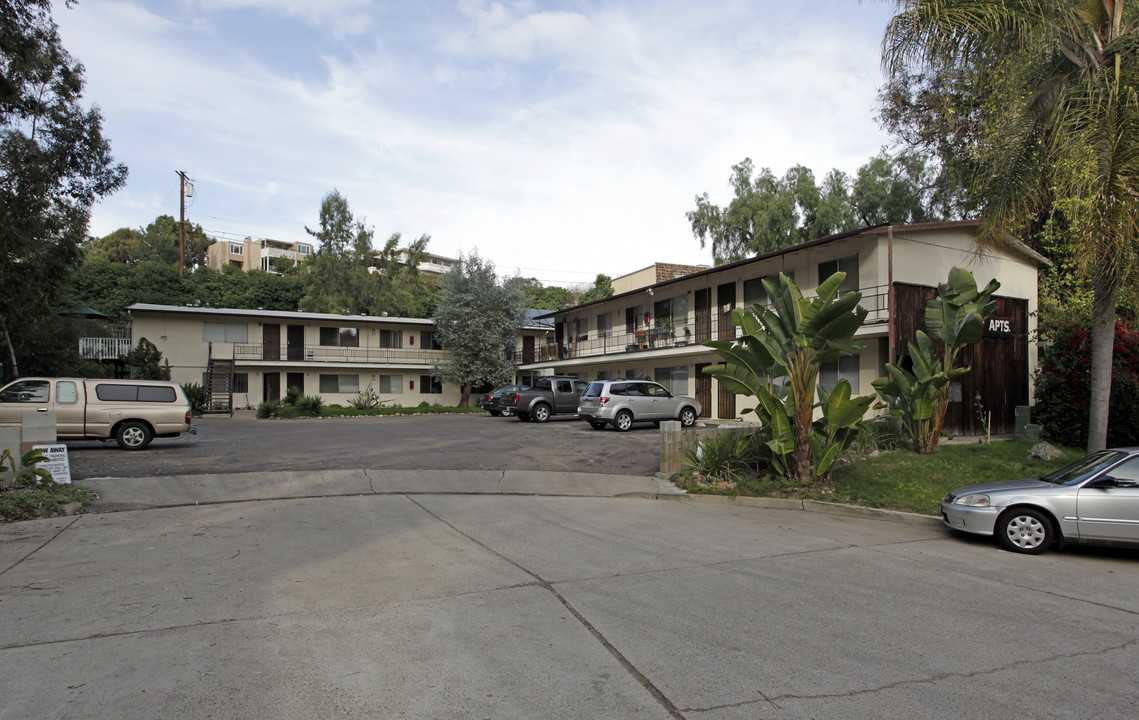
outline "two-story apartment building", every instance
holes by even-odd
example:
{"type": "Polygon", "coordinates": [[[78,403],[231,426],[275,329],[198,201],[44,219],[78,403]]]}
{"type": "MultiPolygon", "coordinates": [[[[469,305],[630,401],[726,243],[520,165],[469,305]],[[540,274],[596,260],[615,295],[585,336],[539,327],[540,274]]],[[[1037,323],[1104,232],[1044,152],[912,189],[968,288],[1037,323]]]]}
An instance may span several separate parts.
{"type": "Polygon", "coordinates": [[[982,432],[977,411],[991,412],[993,433],[1013,432],[1016,406],[1030,404],[1032,373],[1036,366],[1034,338],[1038,269],[1049,261],[1010,236],[1000,248],[977,252],[972,240],[981,222],[967,221],[905,226],[879,226],[838,234],[752,258],[616,294],[606,299],[548,314],[555,324],[540,347],[520,348],[520,374],[571,374],[589,380],[613,377],[651,377],[679,393],[696,396],[708,418],[737,419],[750,398],[738,397],[701,371],[721,359],[702,343],[708,340],[735,340],[739,329],[730,323],[733,308],[769,304],[761,281],[786,272],[809,297],[822,280],[839,270],[847,273],[843,291],[859,290],[869,315],[856,336],[865,349],[823,368],[819,381],[832,386],[840,378],[849,379],[856,394],[873,394],[872,380],[885,375],[884,363],[906,364],[907,344],[923,326],[925,300],[935,295],[937,284],[945,282],[952,266],[969,268],[981,287],[994,277],[1001,283],[997,310],[981,343],[960,353],[958,362],[974,369],[952,388],[946,430],[969,434],[982,432]]]}
{"type": "MultiPolygon", "coordinates": [[[[144,337],[156,345],[170,365],[173,381],[203,383],[211,360],[232,361],[234,407],[256,406],[260,401],[280,398],[288,387],[297,386],[306,394],[319,394],[328,404],[343,404],[370,386],[386,404],[410,406],[426,401],[432,404],[456,405],[462,392],[457,385],[440,382],[431,375],[433,365],[444,362],[449,355],[436,342],[434,321],[428,319],[138,304],[127,307],[132,319],[132,343],[144,337]]],[[[532,323],[523,328],[523,336],[544,335],[545,325],[532,323]]]]}

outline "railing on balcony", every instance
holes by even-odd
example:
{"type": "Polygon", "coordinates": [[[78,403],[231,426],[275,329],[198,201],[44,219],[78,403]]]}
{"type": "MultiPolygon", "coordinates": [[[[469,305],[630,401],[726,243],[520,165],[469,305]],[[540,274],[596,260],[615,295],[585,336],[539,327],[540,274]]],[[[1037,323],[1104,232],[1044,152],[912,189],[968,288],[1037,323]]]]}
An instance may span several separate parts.
{"type": "MultiPolygon", "coordinates": [[[[624,328],[611,330],[600,337],[593,331],[584,337],[564,339],[561,344],[553,343],[539,346],[525,353],[520,345],[507,358],[516,364],[523,364],[674,348],[698,344],[714,339],[731,341],[739,337],[741,329],[730,322],[730,315],[709,310],[706,314],[688,313],[683,322],[676,318],[669,324],[641,327],[630,332],[624,328]]],[[[863,295],[859,305],[869,311],[864,324],[884,323],[889,319],[888,286],[862,288],[863,295]]]]}
{"type": "Polygon", "coordinates": [[[309,363],[356,363],[382,365],[388,364],[429,366],[449,358],[447,351],[436,350],[366,347],[312,346],[266,345],[262,343],[234,343],[233,348],[233,360],[238,361],[260,361],[264,360],[309,363]]]}
{"type": "Polygon", "coordinates": [[[116,360],[125,358],[132,348],[130,338],[116,337],[79,338],[79,355],[83,358],[101,361],[106,360],[116,360]]]}

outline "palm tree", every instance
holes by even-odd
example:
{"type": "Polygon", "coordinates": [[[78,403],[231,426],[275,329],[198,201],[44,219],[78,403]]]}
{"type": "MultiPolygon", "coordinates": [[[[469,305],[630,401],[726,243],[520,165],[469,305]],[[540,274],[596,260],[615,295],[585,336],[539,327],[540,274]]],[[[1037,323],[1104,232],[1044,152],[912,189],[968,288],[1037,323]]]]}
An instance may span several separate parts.
{"type": "Polygon", "coordinates": [[[987,114],[979,143],[980,166],[987,169],[974,178],[972,191],[982,200],[988,221],[978,238],[980,245],[997,244],[1043,214],[1058,213],[1065,218],[1093,288],[1091,389],[1088,450],[1102,449],[1106,442],[1117,293],[1136,254],[1135,240],[1139,225],[1139,20],[1123,0],[896,0],[897,13],[888,25],[883,42],[883,67],[892,78],[914,69],[948,72],[955,68],[970,68],[980,80],[987,114]]]}

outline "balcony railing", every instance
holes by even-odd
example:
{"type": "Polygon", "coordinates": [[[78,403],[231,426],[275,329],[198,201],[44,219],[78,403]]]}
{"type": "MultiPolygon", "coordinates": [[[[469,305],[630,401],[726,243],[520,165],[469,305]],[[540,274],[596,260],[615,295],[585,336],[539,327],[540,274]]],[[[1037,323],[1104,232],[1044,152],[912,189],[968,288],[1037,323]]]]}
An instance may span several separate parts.
{"type": "MultiPolygon", "coordinates": [[[[522,365],[575,358],[602,356],[683,347],[702,343],[709,340],[733,341],[739,337],[741,328],[732,325],[730,312],[724,313],[715,308],[706,313],[688,313],[682,320],[675,318],[669,323],[639,327],[631,331],[624,327],[612,329],[599,336],[595,330],[579,338],[567,337],[560,344],[555,342],[537,346],[532,349],[518,345],[508,357],[513,363],[522,365]]],[[[859,304],[869,311],[865,323],[870,324],[885,322],[889,319],[888,297],[888,285],[861,289],[863,296],[859,304]]]]}
{"type": "Polygon", "coordinates": [[[429,366],[437,362],[443,362],[449,358],[447,351],[437,350],[383,348],[373,347],[357,347],[297,345],[266,345],[262,343],[234,343],[233,348],[233,360],[238,361],[279,361],[309,363],[351,363],[381,365],[416,365],[429,366]]]}
{"type": "Polygon", "coordinates": [[[114,337],[108,338],[97,337],[93,338],[79,338],[79,354],[81,358],[96,360],[117,360],[123,358],[131,351],[132,347],[130,338],[114,337]]]}

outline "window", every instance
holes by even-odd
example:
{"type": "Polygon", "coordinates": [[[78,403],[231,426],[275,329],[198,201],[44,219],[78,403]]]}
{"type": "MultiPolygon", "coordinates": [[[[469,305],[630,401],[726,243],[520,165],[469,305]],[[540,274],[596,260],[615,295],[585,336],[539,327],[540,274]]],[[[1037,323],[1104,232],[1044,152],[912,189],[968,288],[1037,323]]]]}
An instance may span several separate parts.
{"type": "Polygon", "coordinates": [[[354,328],[320,327],[319,344],[323,346],[358,347],[358,330],[354,328]]]}
{"type": "Polygon", "coordinates": [[[430,375],[420,375],[420,394],[442,394],[442,383],[430,375]]]}
{"type": "Polygon", "coordinates": [[[654,374],[653,379],[666,388],[675,395],[688,395],[688,366],[672,366],[670,367],[660,367],[654,368],[654,374]]]}
{"type": "Polygon", "coordinates": [[[69,381],[58,381],[56,387],[56,404],[73,404],[78,402],[78,390],[75,382],[69,381]]]}
{"type": "Polygon", "coordinates": [[[688,302],[687,294],[675,297],[655,302],[653,311],[654,317],[654,325],[658,327],[681,327],[687,322],[688,302]]]}
{"type": "Polygon", "coordinates": [[[606,380],[611,379],[612,375],[611,371],[604,370],[599,372],[598,370],[596,380],[606,380]]]}
{"type": "Polygon", "coordinates": [[[379,347],[384,348],[397,349],[402,348],[402,331],[398,330],[380,330],[379,341],[379,347]]]}
{"type": "Polygon", "coordinates": [[[626,379],[644,378],[644,373],[643,369],[638,368],[636,369],[626,369],[625,374],[626,379]]]}
{"type": "Polygon", "coordinates": [[[248,342],[248,323],[207,322],[203,322],[203,342],[214,342],[243,343],[248,342]]]}
{"type": "Polygon", "coordinates": [[[243,255],[243,245],[239,244],[230,244],[229,248],[230,254],[235,255],[243,255]]]}
{"type": "Polygon", "coordinates": [[[402,375],[379,375],[379,392],[382,394],[402,394],[403,382],[402,375]]]}
{"type": "Polygon", "coordinates": [[[763,278],[753,278],[743,282],[744,302],[745,306],[749,307],[756,304],[763,305],[767,302],[767,295],[765,287],[763,285],[763,278]]]}
{"type": "Polygon", "coordinates": [[[170,403],[176,401],[176,394],[174,388],[166,385],[160,386],[151,386],[120,384],[97,384],[95,392],[97,398],[104,401],[147,402],[165,402],[170,403]]]}
{"type": "Polygon", "coordinates": [[[232,376],[233,383],[232,388],[232,393],[248,393],[248,373],[238,373],[234,372],[232,376]]]}
{"type": "Polygon", "coordinates": [[[443,349],[437,338],[437,334],[433,331],[422,331],[420,340],[422,349],[427,350],[441,350],[443,349]]]}
{"type": "Polygon", "coordinates": [[[612,329],[612,313],[604,313],[596,316],[596,323],[598,336],[604,338],[610,336],[612,329]]]}
{"type": "Polygon", "coordinates": [[[355,393],[359,392],[359,378],[358,374],[319,374],[319,392],[324,393],[355,393]]]}
{"type": "Polygon", "coordinates": [[[312,250],[311,246],[305,245],[298,245],[297,249],[297,253],[301,255],[306,255],[311,254],[312,250]]]}
{"type": "Polygon", "coordinates": [[[821,364],[819,372],[818,383],[828,391],[832,391],[839,379],[846,379],[851,383],[852,395],[860,392],[859,378],[860,360],[860,354],[841,355],[836,362],[821,364]]]}
{"type": "Polygon", "coordinates": [[[5,389],[0,396],[0,402],[25,403],[45,403],[49,401],[50,391],[48,381],[34,381],[29,380],[14,383],[5,389]]]}
{"type": "Polygon", "coordinates": [[[846,276],[839,289],[840,294],[857,290],[859,286],[859,276],[858,256],[854,255],[845,258],[819,263],[818,268],[818,280],[820,284],[836,272],[845,272],[846,276]]]}

